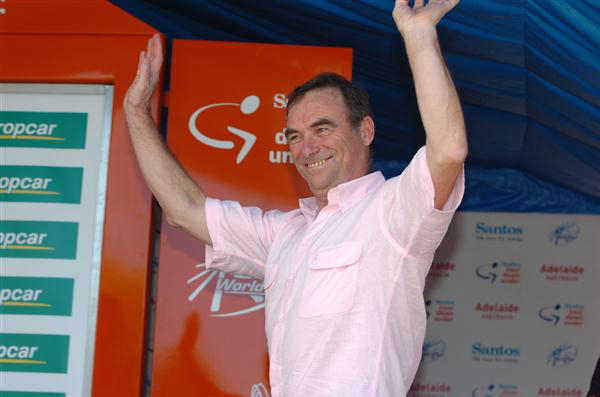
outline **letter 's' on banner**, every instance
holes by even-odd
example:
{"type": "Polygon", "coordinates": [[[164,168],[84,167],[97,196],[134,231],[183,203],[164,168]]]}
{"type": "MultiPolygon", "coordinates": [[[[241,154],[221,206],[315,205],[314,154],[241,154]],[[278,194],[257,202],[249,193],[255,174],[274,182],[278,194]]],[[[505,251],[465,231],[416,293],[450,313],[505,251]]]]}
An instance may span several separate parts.
{"type": "MultiPolygon", "coordinates": [[[[351,78],[352,49],[258,44],[175,40],[173,48],[168,125],[168,145],[184,167],[210,197],[238,200],[244,205],[258,206],[264,209],[289,209],[297,207],[299,198],[311,195],[295,170],[284,133],[287,95],[294,87],[323,71],[332,71],[351,78]]],[[[163,221],[160,256],[152,385],[152,396],[245,396],[268,397],[268,361],[264,329],[264,295],[262,281],[205,269],[203,244],[170,227],[163,221]]]]}

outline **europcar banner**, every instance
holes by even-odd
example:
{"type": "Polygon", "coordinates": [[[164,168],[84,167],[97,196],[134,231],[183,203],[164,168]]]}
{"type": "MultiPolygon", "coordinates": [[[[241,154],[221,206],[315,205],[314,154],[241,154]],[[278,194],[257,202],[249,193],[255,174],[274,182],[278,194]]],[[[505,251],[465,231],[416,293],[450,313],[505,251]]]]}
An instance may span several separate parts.
{"type": "Polygon", "coordinates": [[[90,395],[95,337],[104,212],[113,92],[113,87],[105,85],[55,84],[2,84],[0,89],[0,396],[74,397],[90,395]]]}
{"type": "MultiPolygon", "coordinates": [[[[297,198],[308,196],[309,192],[293,166],[284,133],[287,94],[296,86],[322,71],[333,71],[351,78],[352,53],[350,49],[238,43],[175,40],[173,48],[168,126],[168,145],[181,163],[209,196],[240,201],[244,205],[258,206],[264,209],[289,209],[297,207],[297,198]]],[[[268,360],[264,330],[264,294],[261,280],[204,269],[204,244],[167,225],[163,220],[160,249],[152,386],[152,396],[244,396],[265,397],[269,395],[268,374],[268,360]]]]}

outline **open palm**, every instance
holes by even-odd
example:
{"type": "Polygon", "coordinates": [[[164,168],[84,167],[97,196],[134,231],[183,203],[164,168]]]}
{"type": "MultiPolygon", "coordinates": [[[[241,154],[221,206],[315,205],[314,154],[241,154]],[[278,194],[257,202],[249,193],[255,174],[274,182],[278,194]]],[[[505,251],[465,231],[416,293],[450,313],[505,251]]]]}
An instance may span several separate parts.
{"type": "Polygon", "coordinates": [[[162,50],[162,44],[158,35],[154,35],[148,42],[146,51],[142,51],[139,56],[139,61],[136,76],[129,88],[124,99],[124,106],[126,110],[131,111],[137,110],[146,111],[150,108],[150,101],[154,91],[158,83],[163,59],[162,50]]]}

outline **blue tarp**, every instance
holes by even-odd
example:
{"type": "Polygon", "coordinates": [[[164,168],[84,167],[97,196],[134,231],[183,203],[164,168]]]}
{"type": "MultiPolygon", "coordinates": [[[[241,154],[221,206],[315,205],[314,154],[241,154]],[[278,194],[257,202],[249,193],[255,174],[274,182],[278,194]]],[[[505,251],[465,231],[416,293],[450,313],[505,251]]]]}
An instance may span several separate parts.
{"type": "MultiPolygon", "coordinates": [[[[462,101],[469,134],[470,152],[467,161],[468,187],[462,210],[594,213],[600,213],[600,0],[464,0],[441,22],[438,30],[442,47],[462,101]]],[[[424,140],[409,69],[402,41],[391,19],[392,0],[313,0],[208,1],[158,0],[136,1],[112,0],[115,4],[163,32],[169,40],[174,38],[349,47],[354,49],[353,78],[370,92],[376,118],[375,161],[386,175],[398,173],[424,140]]]]}

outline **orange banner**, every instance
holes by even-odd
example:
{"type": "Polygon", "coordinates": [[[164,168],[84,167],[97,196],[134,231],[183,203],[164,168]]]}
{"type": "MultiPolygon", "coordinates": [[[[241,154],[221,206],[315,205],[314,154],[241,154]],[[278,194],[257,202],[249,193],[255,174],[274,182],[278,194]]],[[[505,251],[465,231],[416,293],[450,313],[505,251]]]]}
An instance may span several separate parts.
{"type": "MultiPolygon", "coordinates": [[[[294,87],[322,71],[333,71],[351,78],[352,49],[297,46],[176,40],[173,47],[168,134],[168,145],[184,167],[210,197],[239,200],[244,205],[258,206],[264,209],[291,209],[297,207],[297,199],[311,194],[294,168],[284,135],[286,96],[294,87]]],[[[264,330],[264,297],[262,281],[205,269],[203,244],[166,224],[163,219],[160,252],[152,385],[152,397],[167,396],[268,396],[268,360],[264,330]]]]}

